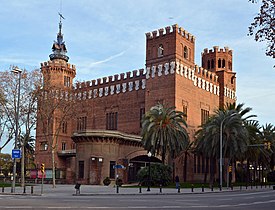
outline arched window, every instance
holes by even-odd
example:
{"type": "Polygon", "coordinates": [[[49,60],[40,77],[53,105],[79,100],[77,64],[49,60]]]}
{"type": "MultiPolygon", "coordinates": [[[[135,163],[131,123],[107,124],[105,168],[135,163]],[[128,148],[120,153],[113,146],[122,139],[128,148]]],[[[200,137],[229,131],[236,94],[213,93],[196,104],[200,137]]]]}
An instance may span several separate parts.
{"type": "Polygon", "coordinates": [[[188,49],[185,45],[184,50],[184,58],[187,59],[188,57],[188,49]]]}
{"type": "Polygon", "coordinates": [[[232,65],[230,61],[228,61],[228,69],[232,70],[232,65]]]}
{"type": "Polygon", "coordinates": [[[207,69],[210,69],[210,60],[208,60],[207,63],[207,69]]]}
{"type": "Polygon", "coordinates": [[[223,59],[222,62],[222,68],[225,68],[225,59],[223,59]]]}
{"type": "Polygon", "coordinates": [[[214,61],[214,59],[212,59],[211,62],[211,69],[215,68],[214,61]]]}
{"type": "Polygon", "coordinates": [[[162,44],[160,44],[158,48],[158,57],[162,57],[164,54],[164,49],[162,44]]]}
{"type": "Polygon", "coordinates": [[[221,59],[219,59],[218,62],[218,68],[221,68],[221,59]]]}

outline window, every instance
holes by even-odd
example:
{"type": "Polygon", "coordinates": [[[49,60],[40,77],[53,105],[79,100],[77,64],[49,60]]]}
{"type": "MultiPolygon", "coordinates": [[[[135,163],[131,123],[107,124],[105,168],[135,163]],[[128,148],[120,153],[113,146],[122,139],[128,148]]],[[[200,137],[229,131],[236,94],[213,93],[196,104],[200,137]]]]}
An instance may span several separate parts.
{"type": "Polygon", "coordinates": [[[115,167],[116,163],[115,161],[110,161],[110,170],[109,177],[112,179],[116,178],[115,177],[115,170],[114,165],[115,167]]]}
{"type": "Polygon", "coordinates": [[[209,118],[209,111],[202,109],[201,110],[201,124],[207,123],[206,122],[209,118]]]}
{"type": "Polygon", "coordinates": [[[62,151],[65,150],[66,150],[66,143],[64,142],[62,142],[62,151]]]}
{"type": "Polygon", "coordinates": [[[79,179],[83,179],[84,177],[84,161],[79,161],[79,170],[78,177],[79,179]]]}
{"type": "Polygon", "coordinates": [[[87,126],[87,117],[86,116],[84,117],[78,117],[77,120],[77,131],[81,131],[86,130],[87,126]]]}
{"type": "Polygon", "coordinates": [[[213,58],[211,61],[211,69],[215,68],[215,63],[213,58]]]}
{"type": "Polygon", "coordinates": [[[67,122],[66,121],[62,123],[62,133],[67,133],[67,122]]]}
{"type": "Polygon", "coordinates": [[[42,142],[40,145],[40,151],[46,151],[48,147],[48,146],[47,142],[42,142]]]}
{"type": "Polygon", "coordinates": [[[183,105],[183,112],[185,115],[183,117],[186,122],[187,120],[187,105],[183,105]]]}
{"type": "Polygon", "coordinates": [[[66,76],[64,76],[64,86],[66,87],[70,87],[70,77],[66,76]]]}
{"type": "Polygon", "coordinates": [[[145,113],[145,108],[140,108],[140,127],[142,127],[142,119],[145,113]]]}
{"type": "Polygon", "coordinates": [[[111,113],[106,113],[106,129],[109,130],[117,130],[118,118],[118,113],[116,112],[109,112],[111,113]]]}
{"type": "Polygon", "coordinates": [[[219,59],[218,62],[218,68],[221,68],[221,59],[219,59]]]}
{"type": "Polygon", "coordinates": [[[185,45],[184,50],[184,58],[187,59],[188,59],[188,49],[185,45]]]}
{"type": "Polygon", "coordinates": [[[207,69],[210,69],[210,60],[208,60],[207,63],[207,69]]]}
{"type": "Polygon", "coordinates": [[[225,68],[225,59],[223,59],[222,62],[222,68],[225,68]]]}
{"type": "Polygon", "coordinates": [[[160,44],[158,48],[158,57],[162,57],[164,54],[164,49],[162,44],[160,44]]]}

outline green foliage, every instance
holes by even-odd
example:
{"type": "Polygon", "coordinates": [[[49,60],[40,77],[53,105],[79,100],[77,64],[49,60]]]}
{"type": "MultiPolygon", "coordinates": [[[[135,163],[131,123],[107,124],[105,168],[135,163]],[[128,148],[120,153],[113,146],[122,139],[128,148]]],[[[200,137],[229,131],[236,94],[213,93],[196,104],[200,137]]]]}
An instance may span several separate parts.
{"type": "MultiPolygon", "coordinates": [[[[172,170],[170,166],[165,165],[158,163],[153,163],[155,164],[151,164],[150,170],[151,178],[151,183],[150,181],[151,186],[159,186],[161,183],[163,186],[167,186],[171,181],[171,178],[172,170]]],[[[141,169],[140,169],[137,174],[137,177],[139,181],[142,185],[148,185],[149,175],[149,167],[145,167],[141,169]]]]}
{"type": "Polygon", "coordinates": [[[146,150],[152,152],[152,156],[161,155],[163,164],[167,153],[168,151],[170,155],[173,158],[186,148],[189,143],[189,137],[186,129],[187,125],[184,119],[185,113],[175,110],[175,107],[165,107],[161,104],[158,104],[150,109],[148,112],[146,112],[142,120],[142,129],[141,133],[142,139],[142,144],[146,150]]]}
{"type": "Polygon", "coordinates": [[[11,174],[13,167],[13,162],[10,154],[4,154],[0,153],[0,167],[3,174],[7,177],[10,172],[11,174]]]}
{"type": "Polygon", "coordinates": [[[107,177],[103,180],[103,184],[106,186],[108,186],[111,182],[110,178],[108,177],[107,177]]]}

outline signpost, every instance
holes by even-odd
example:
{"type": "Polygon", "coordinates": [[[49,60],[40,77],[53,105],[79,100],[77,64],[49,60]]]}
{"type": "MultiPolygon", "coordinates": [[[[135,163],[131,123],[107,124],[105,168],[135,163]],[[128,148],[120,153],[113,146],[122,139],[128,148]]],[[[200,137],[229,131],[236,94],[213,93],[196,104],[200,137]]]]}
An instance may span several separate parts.
{"type": "Polygon", "coordinates": [[[19,149],[13,149],[12,152],[12,158],[15,159],[20,159],[21,157],[21,150],[19,149]]]}

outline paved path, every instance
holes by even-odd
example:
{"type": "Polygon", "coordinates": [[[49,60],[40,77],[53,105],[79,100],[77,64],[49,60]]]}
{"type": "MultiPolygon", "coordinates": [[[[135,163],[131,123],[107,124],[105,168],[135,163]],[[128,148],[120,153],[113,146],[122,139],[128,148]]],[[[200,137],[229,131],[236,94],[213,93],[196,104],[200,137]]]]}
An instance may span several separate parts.
{"type": "MultiPolygon", "coordinates": [[[[118,194],[116,187],[112,186],[88,185],[81,185],[80,190],[80,196],[107,195],[126,195],[161,194],[175,194],[182,193],[180,194],[189,193],[187,194],[194,193],[214,193],[229,192],[233,190],[231,189],[223,188],[221,192],[218,188],[214,188],[213,191],[209,188],[204,188],[204,190],[201,188],[194,188],[192,193],[192,189],[188,188],[182,188],[179,193],[178,190],[174,188],[163,188],[161,193],[159,188],[151,188],[150,191],[147,191],[147,188],[141,188],[141,193],[139,188],[129,187],[123,187],[119,188],[118,194]]],[[[71,196],[76,194],[76,189],[75,191],[74,185],[56,185],[56,188],[52,188],[52,185],[46,184],[43,187],[43,196],[56,196],[60,194],[71,196]]],[[[251,188],[251,186],[247,187],[249,188],[243,187],[240,190],[240,187],[234,187],[233,191],[255,191],[272,190],[274,186],[268,187],[270,186],[263,186],[261,189],[261,186],[251,188]]],[[[41,196],[41,185],[39,184],[33,186],[33,195],[37,196],[41,196]]],[[[20,195],[24,195],[22,187],[16,187],[14,194],[20,195]]],[[[0,189],[0,194],[11,194],[11,189],[12,188],[8,187],[4,189],[4,193],[0,189]]],[[[31,195],[31,186],[27,186],[25,195],[31,195]]]]}

